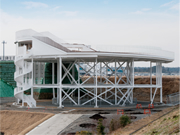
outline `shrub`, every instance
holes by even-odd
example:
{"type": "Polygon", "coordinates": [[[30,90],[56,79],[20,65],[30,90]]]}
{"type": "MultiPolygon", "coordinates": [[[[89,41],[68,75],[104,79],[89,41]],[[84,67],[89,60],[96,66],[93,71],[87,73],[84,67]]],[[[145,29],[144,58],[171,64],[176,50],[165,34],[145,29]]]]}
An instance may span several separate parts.
{"type": "Polygon", "coordinates": [[[77,130],[76,135],[92,135],[92,133],[88,131],[82,131],[78,132],[77,130]]]}
{"type": "Polygon", "coordinates": [[[113,119],[112,118],[110,125],[110,132],[114,131],[115,129],[115,123],[113,119]]]}
{"type": "Polygon", "coordinates": [[[97,134],[100,135],[105,135],[104,128],[105,130],[105,128],[102,123],[103,119],[99,119],[98,121],[97,130],[97,134]]]}
{"type": "Polygon", "coordinates": [[[124,127],[128,124],[132,122],[131,121],[130,118],[126,115],[122,115],[120,118],[120,124],[123,128],[124,127]]]}
{"type": "Polygon", "coordinates": [[[173,119],[177,120],[178,119],[180,115],[175,115],[174,114],[173,119]]]}
{"type": "Polygon", "coordinates": [[[165,118],[162,120],[165,121],[167,119],[165,118]]]}

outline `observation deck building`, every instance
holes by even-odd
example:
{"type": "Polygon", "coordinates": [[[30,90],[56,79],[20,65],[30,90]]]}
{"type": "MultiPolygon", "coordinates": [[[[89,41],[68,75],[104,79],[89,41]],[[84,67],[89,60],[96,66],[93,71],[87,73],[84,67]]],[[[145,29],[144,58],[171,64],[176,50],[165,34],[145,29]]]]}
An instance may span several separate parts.
{"type": "Polygon", "coordinates": [[[65,42],[52,34],[48,32],[43,32],[39,33],[31,29],[16,31],[16,54],[15,59],[16,71],[14,74],[14,78],[18,86],[14,90],[14,95],[17,99],[22,100],[22,107],[26,102],[29,107],[36,107],[36,101],[33,96],[34,89],[41,88],[52,88],[53,94],[52,103],[57,105],[59,107],[69,106],[70,104],[76,106],[83,106],[90,105],[96,107],[103,105],[117,106],[122,105],[133,104],[133,88],[146,88],[150,90],[150,102],[153,103],[157,91],[160,90],[160,103],[162,103],[162,63],[168,63],[174,61],[174,55],[172,52],[151,48],[120,48],[118,53],[117,48],[112,51],[97,51],[83,44],[70,44],[65,42]],[[134,63],[139,61],[144,62],[150,62],[150,84],[134,84],[134,63]],[[51,79],[50,83],[46,83],[45,70],[46,63],[51,63],[51,79]],[[156,84],[152,84],[152,64],[156,64],[156,84]],[[114,77],[114,82],[109,78],[113,75],[114,77]],[[30,95],[24,94],[26,91],[30,91],[30,95]],[[152,94],[152,89],[155,89],[154,94],[152,94]]]}

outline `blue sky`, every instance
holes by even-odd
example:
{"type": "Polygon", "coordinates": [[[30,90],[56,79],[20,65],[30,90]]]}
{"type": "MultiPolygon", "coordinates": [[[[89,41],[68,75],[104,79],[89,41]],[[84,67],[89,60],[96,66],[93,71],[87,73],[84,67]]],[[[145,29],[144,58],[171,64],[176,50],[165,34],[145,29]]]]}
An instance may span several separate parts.
{"type": "MultiPolygon", "coordinates": [[[[75,42],[88,44],[95,48],[100,48],[106,45],[133,45],[150,46],[161,47],[162,49],[175,52],[175,61],[164,66],[179,66],[179,0],[35,0],[1,0],[0,13],[1,11],[1,20],[0,24],[1,28],[1,33],[0,40],[7,40],[6,51],[6,55],[15,55],[15,47],[13,43],[15,39],[15,32],[22,29],[26,29],[30,28],[40,32],[43,31],[49,31],[52,33],[69,42],[75,42]]],[[[0,55],[2,55],[2,49],[0,49],[0,55]]],[[[3,48],[1,43],[0,48],[3,48]]]]}
{"type": "Polygon", "coordinates": [[[41,0],[35,1],[13,0],[1,0],[1,9],[5,12],[12,14],[18,17],[21,16],[27,18],[45,18],[45,17],[49,18],[55,17],[53,18],[60,17],[69,17],[76,16],[76,18],[96,18],[100,19],[109,18],[113,18],[122,17],[126,19],[133,18],[134,18],[134,14],[138,14],[149,13],[150,17],[153,13],[160,13],[178,15],[177,8],[178,0],[171,1],[169,0],[41,0]]]}

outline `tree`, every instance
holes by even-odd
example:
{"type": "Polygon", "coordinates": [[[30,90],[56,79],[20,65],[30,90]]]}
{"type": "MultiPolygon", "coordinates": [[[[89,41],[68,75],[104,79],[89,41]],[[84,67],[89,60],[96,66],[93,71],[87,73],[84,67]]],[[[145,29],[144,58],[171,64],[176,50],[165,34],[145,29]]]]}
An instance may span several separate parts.
{"type": "Polygon", "coordinates": [[[130,118],[126,115],[122,115],[120,118],[120,124],[123,128],[124,127],[128,124],[132,122],[131,121],[130,118]]]}
{"type": "Polygon", "coordinates": [[[105,128],[102,123],[103,119],[99,119],[98,121],[97,130],[97,134],[100,135],[105,135],[104,130],[105,128]]]}

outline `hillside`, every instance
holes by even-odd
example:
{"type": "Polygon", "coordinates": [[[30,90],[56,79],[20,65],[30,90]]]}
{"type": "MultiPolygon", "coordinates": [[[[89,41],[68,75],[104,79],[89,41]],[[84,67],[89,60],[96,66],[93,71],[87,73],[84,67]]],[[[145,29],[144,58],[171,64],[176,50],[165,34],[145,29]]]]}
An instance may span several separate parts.
{"type": "MultiPolygon", "coordinates": [[[[162,87],[163,91],[163,102],[167,103],[166,102],[166,96],[173,93],[179,92],[180,84],[180,77],[162,77],[162,83],[163,89],[162,87]]],[[[134,89],[134,97],[138,99],[137,100],[149,101],[150,99],[150,91],[149,89],[141,88],[142,89],[138,88],[140,89],[134,89]]],[[[150,78],[148,77],[135,77],[135,84],[150,84],[150,78]]],[[[160,100],[160,92],[161,91],[157,90],[156,95],[154,101],[159,102],[160,100]]],[[[156,83],[156,79],[154,76],[152,79],[152,83],[154,84],[156,83]]],[[[154,90],[153,91],[154,93],[154,90]]]]}
{"type": "Polygon", "coordinates": [[[179,107],[176,107],[173,111],[157,120],[147,126],[143,128],[139,131],[134,134],[139,134],[143,135],[148,134],[179,134],[180,132],[179,126],[180,116],[179,107]]]}
{"type": "Polygon", "coordinates": [[[141,119],[137,121],[131,123],[123,128],[120,128],[115,131],[110,134],[112,135],[120,135],[118,134],[126,135],[130,135],[128,134],[135,135],[160,135],[179,134],[179,123],[180,117],[179,106],[173,106],[175,107],[171,107],[164,109],[160,112],[154,113],[154,114],[141,119]]]}
{"type": "Polygon", "coordinates": [[[0,116],[1,114],[0,121],[1,125],[0,128],[0,132],[4,133],[6,135],[6,134],[10,135],[14,134],[13,135],[21,134],[21,135],[26,133],[31,130],[38,125],[44,121],[48,119],[54,115],[50,113],[30,112],[16,111],[15,111],[3,110],[5,111],[0,111],[0,116]]]}

